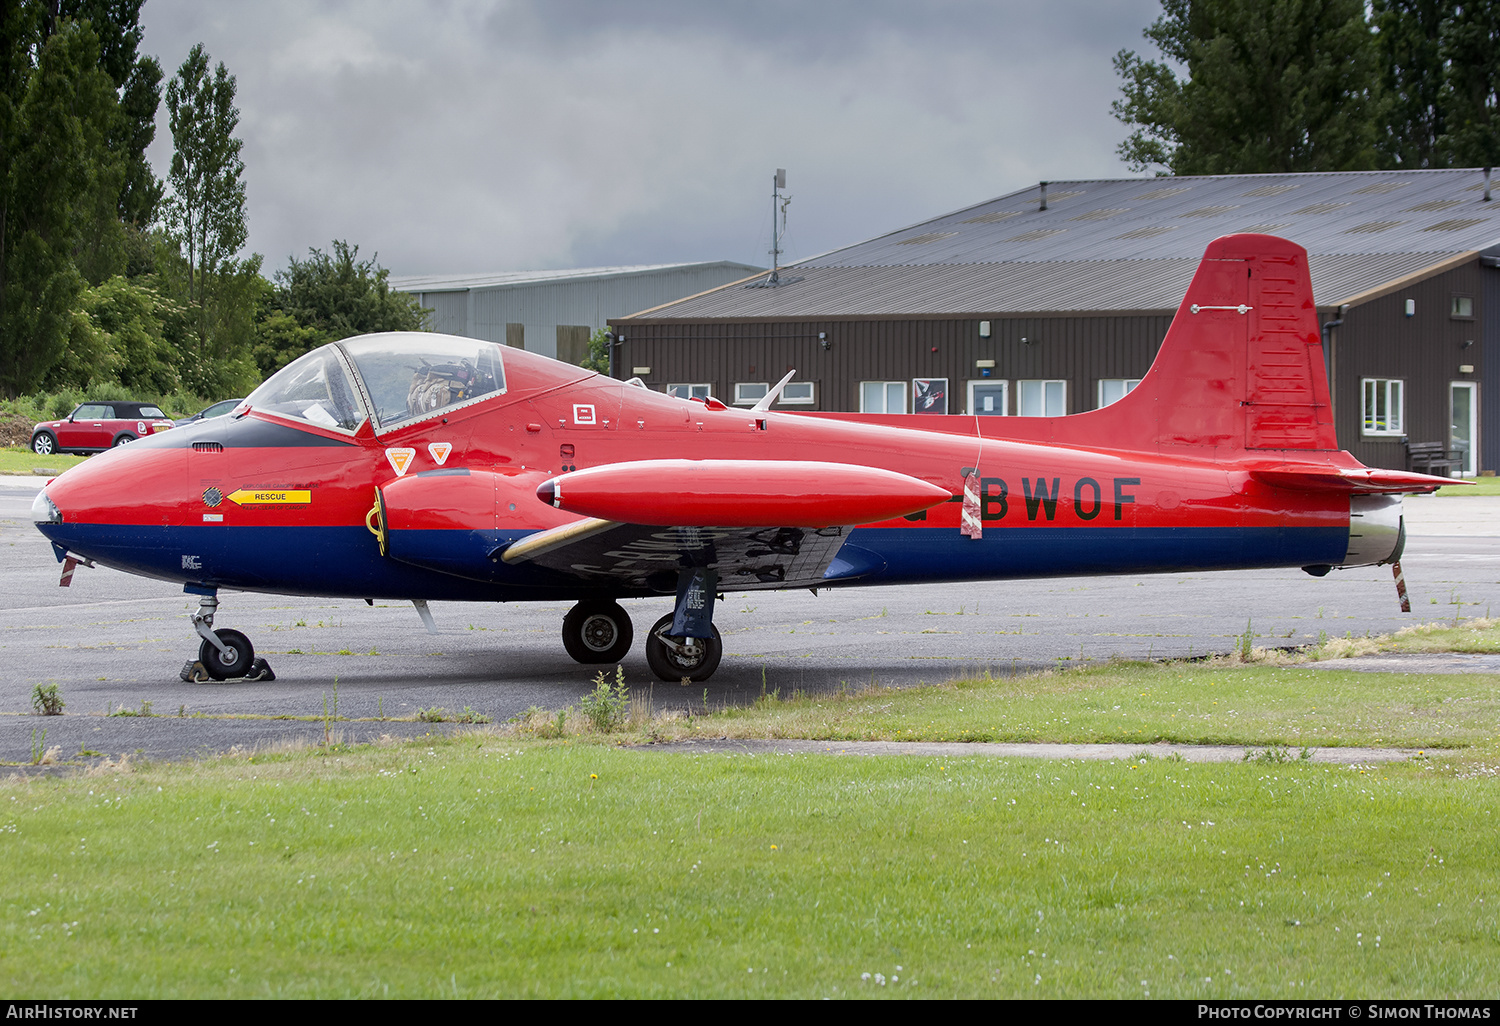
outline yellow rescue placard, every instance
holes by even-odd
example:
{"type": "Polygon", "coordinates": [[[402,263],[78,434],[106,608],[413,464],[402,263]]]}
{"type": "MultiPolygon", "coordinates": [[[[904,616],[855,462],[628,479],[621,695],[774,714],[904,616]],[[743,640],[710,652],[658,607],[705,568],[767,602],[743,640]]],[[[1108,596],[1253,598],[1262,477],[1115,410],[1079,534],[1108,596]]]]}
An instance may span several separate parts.
{"type": "Polygon", "coordinates": [[[251,489],[238,489],[226,497],[239,505],[275,504],[304,505],[311,504],[311,490],[251,489]]]}

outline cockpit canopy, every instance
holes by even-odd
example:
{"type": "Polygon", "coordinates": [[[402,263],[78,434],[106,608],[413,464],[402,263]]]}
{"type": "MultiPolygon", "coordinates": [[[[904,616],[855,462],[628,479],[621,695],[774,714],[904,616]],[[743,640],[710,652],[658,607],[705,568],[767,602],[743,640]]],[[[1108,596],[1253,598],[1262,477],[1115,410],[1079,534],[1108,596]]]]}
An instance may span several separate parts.
{"type": "Polygon", "coordinates": [[[321,347],[288,364],[255,390],[244,402],[251,408],[307,421],[322,427],[353,432],[368,416],[378,432],[437,415],[506,391],[501,347],[492,342],[426,333],[392,333],[359,337],[321,347]]]}

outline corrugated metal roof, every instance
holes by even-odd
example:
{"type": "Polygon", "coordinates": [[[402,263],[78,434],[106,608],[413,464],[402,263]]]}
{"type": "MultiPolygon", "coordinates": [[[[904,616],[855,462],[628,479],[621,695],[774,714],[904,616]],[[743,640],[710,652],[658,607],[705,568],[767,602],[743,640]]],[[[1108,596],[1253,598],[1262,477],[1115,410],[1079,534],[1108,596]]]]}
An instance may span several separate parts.
{"type": "Polygon", "coordinates": [[[1048,183],[1048,210],[1039,210],[1039,189],[1032,187],[790,265],[802,280],[768,290],[731,285],[648,312],[649,319],[784,318],[1106,310],[1175,309],[1208,242],[1227,233],[1259,231],[1291,238],[1309,250],[1316,302],[1328,306],[1471,252],[1500,244],[1500,201],[1484,203],[1482,170],[1447,170],[1128,179],[1048,183]]]}
{"type": "Polygon", "coordinates": [[[411,292],[460,291],[471,289],[523,286],[590,279],[622,277],[658,272],[720,267],[741,269],[744,277],[756,273],[762,268],[730,261],[713,261],[646,265],[490,273],[486,274],[392,276],[388,278],[389,287],[394,291],[411,292]]]}

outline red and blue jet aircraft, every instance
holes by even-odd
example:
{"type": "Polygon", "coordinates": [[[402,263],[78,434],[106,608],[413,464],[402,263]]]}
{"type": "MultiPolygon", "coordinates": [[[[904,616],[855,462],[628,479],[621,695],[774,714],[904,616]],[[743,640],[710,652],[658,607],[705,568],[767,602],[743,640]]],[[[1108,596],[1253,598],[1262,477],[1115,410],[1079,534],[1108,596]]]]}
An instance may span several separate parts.
{"type": "Polygon", "coordinates": [[[1301,566],[1309,572],[1398,561],[1404,541],[1400,493],[1431,491],[1449,479],[1366,467],[1338,447],[1306,252],[1286,239],[1242,233],[1211,242],[1150,370],[1134,390],[1107,408],[1061,417],[811,415],[770,410],[776,389],[752,410],[670,396],[487,341],[423,333],[366,335],[318,348],[275,373],[230,416],[171,430],[96,457],[49,482],[37,498],[33,517],[66,568],[97,563],[179,584],[201,601],[192,621],[203,641],[185,679],[272,676],[242,632],[212,628],[220,589],[413,601],[431,630],[427,601],[576,600],[561,625],[565,649],[579,663],[614,663],[630,650],[634,629],[618,598],[668,595],[675,607],[647,632],[646,658],[661,680],[707,680],[721,659],[712,613],[717,591],[1301,566]]]}

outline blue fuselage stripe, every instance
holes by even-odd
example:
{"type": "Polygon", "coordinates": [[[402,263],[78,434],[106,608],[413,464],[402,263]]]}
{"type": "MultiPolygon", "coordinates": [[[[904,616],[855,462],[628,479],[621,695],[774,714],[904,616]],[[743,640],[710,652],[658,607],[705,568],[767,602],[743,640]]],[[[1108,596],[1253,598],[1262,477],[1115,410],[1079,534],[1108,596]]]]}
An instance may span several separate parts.
{"type": "MultiPolygon", "coordinates": [[[[507,565],[489,555],[522,535],[462,530],[407,532],[408,547],[422,552],[421,567],[380,556],[373,536],[364,527],[128,527],[105,525],[45,524],[38,528],[61,547],[126,571],[170,581],[276,593],[374,598],[495,601],[578,597],[596,591],[632,592],[579,581],[559,572],[527,564],[507,565]]],[[[1341,563],[1348,544],[1348,531],[1341,527],[1206,528],[986,528],[982,541],[931,528],[856,528],[830,569],[825,583],[861,585],[1280,567],[1341,563]]]]}

